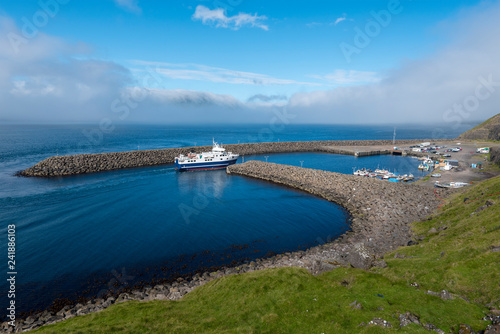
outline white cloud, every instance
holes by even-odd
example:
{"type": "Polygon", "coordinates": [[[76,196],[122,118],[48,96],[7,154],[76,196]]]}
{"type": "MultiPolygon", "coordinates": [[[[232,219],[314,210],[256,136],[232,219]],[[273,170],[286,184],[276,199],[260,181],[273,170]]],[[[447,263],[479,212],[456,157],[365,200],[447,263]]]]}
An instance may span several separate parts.
{"type": "Polygon", "coordinates": [[[198,64],[177,64],[158,62],[140,61],[136,60],[132,62],[137,65],[154,66],[156,71],[168,78],[184,80],[193,80],[220,83],[256,85],[296,85],[319,86],[319,84],[307,82],[302,82],[289,79],[285,79],[275,78],[268,75],[256,73],[232,70],[198,64]]]}
{"type": "Polygon", "coordinates": [[[24,35],[10,18],[0,17],[0,101],[2,108],[0,116],[2,120],[13,119],[31,121],[88,120],[105,111],[109,110],[110,97],[119,96],[122,87],[130,81],[129,71],[115,63],[86,58],[89,47],[80,44],[72,45],[52,36],[39,32],[36,37],[29,39],[16,47],[12,45],[8,38],[8,34],[24,35]]]}
{"type": "Polygon", "coordinates": [[[380,80],[377,76],[376,72],[363,71],[349,70],[344,70],[338,69],[333,72],[325,75],[310,75],[310,77],[326,81],[333,84],[357,84],[364,83],[377,82],[380,80]]]}
{"type": "Polygon", "coordinates": [[[457,123],[449,119],[473,120],[484,119],[499,112],[500,98],[500,44],[496,42],[500,32],[500,3],[484,3],[459,15],[457,22],[446,24],[450,36],[440,50],[424,59],[410,61],[386,74],[381,80],[376,73],[350,70],[336,70],[331,73],[312,76],[320,81],[341,86],[328,90],[292,94],[291,89],[297,89],[296,85],[305,91],[318,84],[278,78],[264,74],[240,71],[197,64],[178,64],[137,61],[132,63],[136,71],[145,73],[148,66],[158,70],[154,74],[161,84],[147,89],[147,95],[140,101],[127,102],[131,95],[133,79],[141,76],[113,62],[92,59],[87,46],[73,45],[55,37],[40,33],[21,46],[17,54],[6,36],[10,33],[22,34],[10,18],[0,17],[0,120],[37,121],[99,121],[104,117],[117,118],[110,105],[116,99],[121,99],[121,106],[135,105],[126,121],[157,122],[255,122],[268,120],[273,108],[286,105],[287,110],[297,116],[293,122],[326,123],[359,123],[420,122],[427,121],[452,127],[457,123]],[[216,94],[211,92],[175,89],[160,89],[168,79],[191,80],[249,86],[249,95],[256,94],[243,102],[230,95],[216,94]],[[492,81],[489,87],[481,86],[480,93],[486,97],[479,100],[477,107],[459,112],[452,110],[454,104],[463,104],[469,98],[477,95],[476,89],[483,79],[492,81]],[[285,93],[290,99],[278,94],[269,94],[271,88],[276,93],[285,93]],[[293,85],[276,89],[270,85],[293,85]]]}
{"type": "Polygon", "coordinates": [[[211,10],[203,5],[198,5],[195,10],[195,12],[192,16],[192,20],[201,20],[203,24],[208,25],[213,24],[217,27],[230,28],[234,30],[237,30],[244,26],[248,25],[252,27],[257,27],[262,29],[266,31],[269,29],[268,26],[260,22],[267,20],[267,17],[263,15],[261,16],[253,15],[245,13],[240,13],[236,15],[228,17],[224,9],[223,8],[219,8],[211,10]]]}
{"type": "Polygon", "coordinates": [[[138,5],[137,0],[114,0],[114,1],[118,6],[123,8],[131,12],[136,14],[140,14],[142,11],[142,10],[138,5]]]}
{"type": "MultiPolygon", "coordinates": [[[[332,90],[297,93],[291,96],[289,108],[302,117],[299,121],[310,122],[362,123],[412,122],[417,123],[428,122],[447,127],[454,127],[463,122],[485,119],[500,112],[500,68],[497,63],[500,58],[500,44],[496,42],[500,32],[500,3],[496,3],[484,3],[459,15],[459,19],[453,23],[447,22],[447,30],[450,42],[433,55],[421,60],[408,61],[402,66],[388,73],[386,77],[378,82],[361,85],[336,87],[332,90]],[[493,81],[488,85],[482,85],[486,81],[493,81]]],[[[354,80],[359,76],[346,73],[331,76],[333,80],[347,81],[354,80]]]]}
{"type": "Polygon", "coordinates": [[[339,17],[334,21],[334,25],[336,25],[341,22],[346,20],[346,15],[344,12],[343,16],[339,17]]]}

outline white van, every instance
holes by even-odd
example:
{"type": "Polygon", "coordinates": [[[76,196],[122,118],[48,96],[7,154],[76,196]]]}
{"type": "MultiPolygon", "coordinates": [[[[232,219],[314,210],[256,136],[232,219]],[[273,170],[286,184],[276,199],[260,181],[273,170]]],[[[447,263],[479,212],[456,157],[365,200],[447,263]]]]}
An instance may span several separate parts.
{"type": "Polygon", "coordinates": [[[483,154],[485,153],[489,153],[490,148],[489,147],[485,147],[483,148],[478,148],[476,152],[479,153],[483,154]]]}

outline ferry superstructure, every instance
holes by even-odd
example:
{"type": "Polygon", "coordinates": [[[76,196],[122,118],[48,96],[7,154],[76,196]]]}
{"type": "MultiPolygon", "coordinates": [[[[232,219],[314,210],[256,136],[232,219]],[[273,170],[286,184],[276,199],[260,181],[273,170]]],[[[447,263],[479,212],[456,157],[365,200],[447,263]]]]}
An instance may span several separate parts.
{"type": "Polygon", "coordinates": [[[199,153],[190,153],[186,155],[182,155],[182,154],[175,158],[175,168],[179,171],[199,170],[220,169],[225,168],[230,165],[235,164],[239,156],[239,154],[228,152],[220,145],[213,141],[213,146],[212,151],[199,153]]]}

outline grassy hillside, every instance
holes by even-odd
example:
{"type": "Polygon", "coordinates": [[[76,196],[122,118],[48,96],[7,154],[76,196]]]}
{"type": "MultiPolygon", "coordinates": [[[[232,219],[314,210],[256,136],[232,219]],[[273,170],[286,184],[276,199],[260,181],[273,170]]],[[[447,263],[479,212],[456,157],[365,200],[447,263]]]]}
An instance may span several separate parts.
{"type": "Polygon", "coordinates": [[[341,268],[314,277],[305,270],[298,268],[281,268],[224,277],[202,286],[178,301],[131,302],[114,305],[102,312],[76,318],[39,329],[39,333],[105,333],[116,332],[139,333],[232,333],[236,332],[251,333],[429,333],[422,325],[413,324],[400,328],[399,315],[409,312],[417,316],[421,324],[430,323],[447,332],[458,332],[459,323],[466,323],[476,330],[483,329],[490,323],[480,320],[489,310],[485,305],[500,308],[500,265],[500,205],[500,176],[478,184],[448,201],[436,215],[427,221],[416,223],[414,229],[421,243],[408,247],[403,247],[385,257],[388,267],[366,271],[350,268],[341,268]],[[455,298],[447,300],[425,293],[429,290],[438,292],[447,289],[455,298]],[[386,328],[367,324],[376,317],[387,321],[394,327],[386,328]]]}
{"type": "Polygon", "coordinates": [[[499,141],[500,139],[500,114],[497,114],[482,123],[471,129],[465,132],[458,137],[458,139],[476,140],[499,141]]]}

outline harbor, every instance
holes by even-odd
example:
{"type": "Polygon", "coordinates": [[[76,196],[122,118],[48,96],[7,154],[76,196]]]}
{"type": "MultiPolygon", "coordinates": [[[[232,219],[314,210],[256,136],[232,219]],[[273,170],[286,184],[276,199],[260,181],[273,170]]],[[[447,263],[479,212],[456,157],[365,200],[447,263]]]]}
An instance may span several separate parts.
{"type": "MultiPolygon", "coordinates": [[[[86,197],[97,202],[78,214],[89,219],[97,204],[114,211],[114,206],[126,205],[147,221],[156,222],[163,207],[174,208],[165,220],[184,221],[185,227],[208,226],[200,214],[201,210],[210,217],[217,217],[217,227],[221,221],[221,215],[216,204],[224,203],[225,207],[236,205],[231,212],[242,211],[241,203],[256,199],[251,196],[243,201],[234,201],[236,194],[253,194],[238,188],[237,183],[251,190],[251,182],[257,182],[264,195],[279,189],[305,193],[297,195],[304,203],[293,206],[291,197],[286,196],[286,201],[262,199],[261,206],[272,212],[281,206],[282,211],[302,217],[297,223],[307,220],[307,213],[317,215],[322,204],[340,206],[349,216],[348,231],[341,235],[322,230],[320,225],[309,231],[316,243],[295,241],[284,233],[278,235],[303,248],[282,248],[277,241],[269,242],[269,247],[261,242],[230,245],[221,263],[210,262],[216,253],[208,248],[199,250],[199,254],[210,254],[209,262],[202,264],[199,256],[178,262],[193,268],[163,266],[127,269],[138,281],[130,281],[131,286],[114,290],[112,297],[87,299],[87,305],[55,302],[53,310],[57,311],[59,320],[98,311],[115,303],[130,300],[177,300],[197,286],[222,276],[270,268],[297,266],[317,274],[343,266],[365,269],[378,266],[384,253],[413,242],[411,222],[422,220],[442,204],[442,199],[455,191],[454,186],[468,184],[489,176],[487,169],[483,170],[484,156],[478,148],[484,149],[485,145],[465,142],[459,144],[454,140],[435,141],[435,146],[442,147],[434,153],[429,147],[419,152],[413,149],[427,140],[364,140],[360,141],[317,141],[229,144],[222,147],[238,156],[238,163],[228,166],[226,171],[196,171],[179,173],[174,170],[174,159],[186,155],[184,160],[213,159],[213,146],[203,146],[91,154],[63,155],[48,158],[19,174],[35,178],[22,178],[21,182],[33,182],[55,186],[50,196],[63,196],[55,189],[80,187],[80,183],[94,195],[86,197]],[[303,196],[310,195],[321,198],[310,202],[310,209],[306,208],[303,196]],[[126,196],[121,192],[123,187],[131,187],[135,190],[126,196]],[[306,212],[293,214],[292,209],[300,209],[306,212]],[[170,277],[160,282],[153,277],[170,277]],[[115,190],[112,197],[108,192],[107,187],[115,190]],[[277,248],[274,254],[270,246],[275,243],[277,248]],[[149,210],[136,204],[151,205],[149,210]],[[444,186],[435,188],[436,180],[444,186]],[[159,188],[151,192],[152,185],[159,188]],[[169,203],[179,197],[179,202],[169,203]],[[191,199],[189,194],[198,194],[191,199]]],[[[120,217],[120,231],[126,226],[132,227],[133,217],[120,217]]],[[[43,323],[57,312],[46,311],[35,316],[43,323]]],[[[63,211],[69,199],[50,201],[59,204],[63,211]]],[[[227,226],[234,226],[233,218],[230,214],[227,218],[227,226]]],[[[334,220],[325,216],[320,221],[332,224],[334,220]]],[[[30,208],[31,200],[23,205],[23,213],[30,208]]],[[[490,152],[494,157],[499,148],[492,146],[490,152]]],[[[70,201],[79,208],[77,195],[70,201]]],[[[248,228],[236,230],[245,232],[242,238],[248,235],[248,228]]],[[[201,238],[208,242],[209,231],[201,238]]],[[[306,228],[312,224],[298,224],[306,228]]],[[[157,245],[157,249],[165,249],[163,245],[157,245]]],[[[107,226],[103,220],[99,226],[107,226]]],[[[246,216],[254,217],[255,213],[246,216]]]]}
{"type": "MultiPolygon", "coordinates": [[[[473,181],[489,175],[479,167],[484,156],[473,147],[482,145],[460,143],[462,150],[447,153],[450,157],[430,152],[414,152],[410,146],[420,145],[421,140],[397,141],[397,151],[391,141],[320,141],[241,144],[223,146],[238,154],[243,152],[238,163],[228,167],[226,171],[196,171],[179,173],[175,171],[173,162],[161,163],[168,155],[201,152],[212,147],[194,147],[109,153],[92,155],[71,155],[49,158],[37,167],[43,178],[24,178],[21,182],[40,182],[53,184],[63,188],[83,182],[92,188],[96,181],[113,184],[119,182],[135,189],[125,198],[118,187],[112,199],[104,186],[101,197],[95,199],[111,209],[125,201],[128,208],[133,208],[136,202],[152,204],[151,210],[138,210],[142,220],[149,212],[151,222],[155,221],[157,209],[165,206],[165,198],[173,199],[172,190],[178,188],[184,196],[192,192],[197,194],[195,198],[186,197],[171,207],[188,208],[186,226],[194,227],[193,219],[198,220],[200,210],[206,211],[221,200],[221,193],[234,199],[235,182],[245,182],[254,180],[266,188],[280,186],[311,195],[339,205],[350,215],[349,230],[341,236],[319,232],[319,227],[315,226],[316,243],[295,251],[279,251],[280,255],[265,252],[261,243],[229,247],[230,260],[217,266],[206,265],[171,282],[147,281],[141,275],[141,283],[125,290],[118,290],[112,297],[92,299],[85,304],[55,304],[61,309],[56,316],[60,320],[101,310],[115,303],[131,300],[177,300],[197,286],[222,276],[270,268],[295,266],[308,269],[311,273],[318,274],[342,266],[364,269],[380,265],[384,253],[413,242],[410,222],[422,220],[442,204],[442,198],[455,190],[434,187],[435,181],[460,183],[468,175],[473,181]],[[410,184],[401,182],[384,182],[384,175],[394,174],[410,165],[417,181],[410,184]],[[352,175],[354,166],[365,166],[382,179],[352,175]],[[134,158],[133,164],[151,163],[149,168],[132,169],[121,160],[130,156],[134,158]],[[160,187],[155,193],[156,202],[151,203],[151,191],[146,189],[141,194],[136,190],[151,184],[160,187]],[[255,259],[237,258],[237,252],[258,251],[255,259]],[[458,161],[458,165],[441,172],[440,161],[458,161]],[[77,171],[80,177],[52,177],[58,174],[77,171]],[[432,160],[434,171],[418,170],[419,165],[430,165],[432,160]],[[203,185],[210,184],[209,192],[202,186],[199,191],[191,187],[196,184],[203,185]],[[333,150],[340,146],[345,154],[335,154],[333,150]],[[370,152],[364,155],[348,154],[347,152],[370,152]],[[75,165],[61,166],[69,161],[75,165]],[[163,191],[169,195],[156,196],[163,191]],[[168,179],[175,183],[163,184],[168,179]],[[142,182],[148,178],[154,178],[149,182],[142,182]],[[430,175],[441,174],[439,178],[430,175]]],[[[46,311],[35,316],[44,324],[57,312],[46,311]]],[[[164,275],[152,267],[129,272],[136,277],[142,272],[164,275]]],[[[312,204],[313,210],[305,209],[304,204],[291,206],[317,214],[319,203],[312,204]]],[[[457,146],[456,141],[440,141],[439,146],[457,146]]],[[[263,200],[270,203],[269,210],[275,210],[280,202],[263,200]]],[[[64,207],[69,199],[51,201],[64,207]]],[[[227,205],[234,204],[241,211],[241,201],[229,201],[227,205]]],[[[129,217],[121,217],[120,221],[121,231],[124,224],[129,217]]],[[[176,276],[179,272],[167,267],[169,274],[176,276]]],[[[492,147],[491,153],[494,157],[498,148],[492,147]]],[[[23,213],[29,206],[31,200],[23,206],[23,213]]],[[[332,220],[326,218],[320,220],[331,224],[332,220]]],[[[186,219],[186,215],[181,215],[177,220],[186,219]]],[[[101,185],[94,190],[100,194],[101,185]]],[[[238,190],[239,194],[252,193],[238,190]]],[[[205,232],[203,240],[208,239],[205,232]]],[[[304,219],[306,214],[299,214],[304,219]]],[[[220,217],[220,211],[215,216],[220,217]]]]}
{"type": "MultiPolygon", "coordinates": [[[[182,155],[187,155],[191,152],[204,152],[210,150],[213,146],[195,146],[189,147],[131,151],[90,154],[62,155],[50,157],[24,170],[19,171],[18,175],[23,176],[49,177],[84,174],[130,168],[134,168],[170,164],[174,164],[175,157],[182,155]]],[[[272,153],[313,152],[318,152],[358,156],[370,156],[390,153],[385,153],[393,144],[391,140],[356,140],[349,141],[341,140],[333,141],[304,141],[282,142],[271,142],[236,144],[223,144],[228,151],[237,153],[241,156],[272,153]],[[379,149],[382,145],[385,149],[379,149]]],[[[423,140],[398,140],[398,145],[412,145],[423,140]]],[[[422,155],[422,153],[409,153],[413,155],[422,155]]]]}

